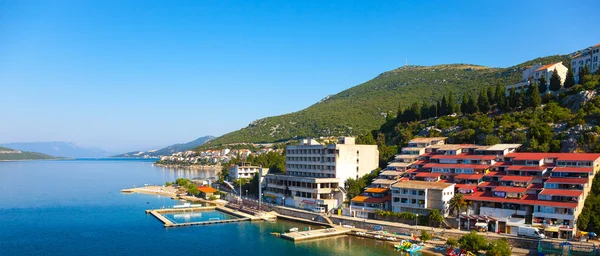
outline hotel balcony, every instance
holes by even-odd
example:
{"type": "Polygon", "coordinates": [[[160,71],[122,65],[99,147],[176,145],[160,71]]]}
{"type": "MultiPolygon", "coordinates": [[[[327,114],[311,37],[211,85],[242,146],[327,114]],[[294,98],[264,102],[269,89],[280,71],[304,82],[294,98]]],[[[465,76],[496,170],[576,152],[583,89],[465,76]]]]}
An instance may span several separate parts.
{"type": "Polygon", "coordinates": [[[550,213],[537,212],[533,213],[533,218],[555,219],[560,220],[568,220],[572,221],[575,219],[573,214],[566,214],[550,213]]]}
{"type": "Polygon", "coordinates": [[[523,210],[507,209],[498,208],[484,207],[480,207],[479,212],[480,215],[485,215],[493,217],[502,218],[506,218],[511,217],[514,215],[525,216],[527,211],[523,210]]]}

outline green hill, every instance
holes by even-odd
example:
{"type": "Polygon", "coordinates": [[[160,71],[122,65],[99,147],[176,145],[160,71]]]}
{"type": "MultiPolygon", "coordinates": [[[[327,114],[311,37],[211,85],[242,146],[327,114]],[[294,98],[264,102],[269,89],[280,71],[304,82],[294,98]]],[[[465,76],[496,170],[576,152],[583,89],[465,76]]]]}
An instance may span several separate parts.
{"type": "Polygon", "coordinates": [[[457,64],[430,66],[406,66],[383,73],[371,80],[329,97],[303,110],[288,114],[260,119],[253,122],[245,128],[226,134],[209,142],[200,148],[205,148],[222,144],[246,142],[254,142],[263,143],[284,141],[298,137],[321,136],[357,135],[376,129],[385,122],[387,113],[395,115],[399,107],[406,108],[414,102],[431,102],[437,100],[443,95],[452,90],[458,101],[464,92],[478,91],[482,88],[497,84],[508,85],[518,81],[525,66],[537,63],[543,64],[561,61],[568,61],[568,57],[564,55],[557,55],[533,60],[508,68],[494,68],[465,64],[457,64]]]}
{"type": "Polygon", "coordinates": [[[3,147],[0,147],[0,161],[26,160],[37,160],[52,159],[56,159],[58,158],[52,156],[36,152],[25,152],[3,147]]]}

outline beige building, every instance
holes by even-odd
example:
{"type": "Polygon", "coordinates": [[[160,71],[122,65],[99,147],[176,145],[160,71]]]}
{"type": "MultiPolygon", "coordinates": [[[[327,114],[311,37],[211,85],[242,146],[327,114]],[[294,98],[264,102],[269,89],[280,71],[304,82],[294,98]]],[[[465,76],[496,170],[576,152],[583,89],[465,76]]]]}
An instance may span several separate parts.
{"type": "MultiPolygon", "coordinates": [[[[561,62],[543,65],[537,64],[532,66],[528,66],[524,71],[522,75],[522,80],[515,84],[509,85],[505,87],[505,95],[508,96],[512,88],[515,88],[516,92],[519,93],[523,92],[529,88],[533,83],[533,81],[539,81],[543,76],[546,80],[546,88],[548,91],[548,88],[552,74],[557,71],[561,81],[561,85],[564,83],[568,69],[561,62]]],[[[540,84],[537,86],[545,86],[540,84]]]]}
{"type": "Polygon", "coordinates": [[[454,183],[415,181],[411,180],[395,183],[392,187],[392,211],[397,212],[409,212],[417,214],[426,215],[430,211],[437,208],[444,217],[448,216],[449,212],[449,202],[454,194],[454,183]]]}
{"type": "Polygon", "coordinates": [[[266,178],[267,184],[263,195],[275,203],[300,208],[311,209],[322,206],[328,210],[335,208],[345,200],[344,184],[348,178],[357,178],[369,173],[378,167],[379,153],[376,145],[356,145],[354,137],[341,137],[337,144],[322,144],[312,139],[304,139],[300,145],[286,147],[286,174],[268,174],[266,178]]]}

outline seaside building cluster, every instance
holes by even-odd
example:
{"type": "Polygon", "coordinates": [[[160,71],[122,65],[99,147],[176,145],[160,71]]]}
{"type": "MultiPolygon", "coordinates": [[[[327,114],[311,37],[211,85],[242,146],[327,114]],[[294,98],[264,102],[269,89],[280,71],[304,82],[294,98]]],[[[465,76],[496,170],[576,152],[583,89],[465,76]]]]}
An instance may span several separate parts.
{"type": "Polygon", "coordinates": [[[227,163],[234,158],[246,159],[247,157],[251,155],[255,156],[272,152],[282,153],[283,149],[275,149],[268,147],[266,147],[253,151],[249,149],[231,149],[227,148],[219,150],[189,151],[175,153],[170,156],[161,156],[160,159],[162,161],[176,163],[199,164],[214,164],[227,163]]]}
{"type": "Polygon", "coordinates": [[[577,228],[575,224],[591,188],[592,178],[599,169],[600,154],[584,153],[541,153],[519,152],[520,144],[498,144],[490,146],[467,144],[446,144],[444,136],[435,138],[417,138],[410,141],[372,184],[361,195],[351,199],[350,206],[343,211],[346,215],[363,218],[374,218],[377,210],[425,214],[436,208],[447,218],[450,213],[450,200],[457,194],[462,194],[469,208],[457,215],[458,225],[464,229],[475,229],[479,222],[484,221],[486,230],[502,233],[516,234],[519,226],[533,226],[543,230],[547,236],[559,238],[571,237],[575,233],[577,228]]]}

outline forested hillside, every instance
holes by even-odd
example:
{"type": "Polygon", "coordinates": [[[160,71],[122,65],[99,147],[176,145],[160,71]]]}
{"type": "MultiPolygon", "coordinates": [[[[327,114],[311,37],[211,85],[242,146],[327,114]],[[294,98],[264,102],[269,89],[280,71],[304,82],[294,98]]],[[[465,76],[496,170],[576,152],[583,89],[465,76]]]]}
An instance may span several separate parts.
{"type": "Polygon", "coordinates": [[[245,142],[272,142],[283,141],[299,137],[333,136],[344,135],[358,135],[377,128],[388,120],[390,116],[395,117],[398,108],[405,108],[416,102],[429,102],[439,100],[443,95],[453,91],[455,95],[461,95],[465,92],[476,92],[483,88],[498,84],[507,85],[518,81],[525,66],[535,63],[543,64],[561,61],[569,61],[566,56],[558,55],[533,60],[508,68],[493,68],[464,64],[460,64],[429,66],[407,66],[383,73],[369,81],[341,92],[303,110],[285,115],[265,118],[252,122],[248,127],[224,135],[205,144],[204,148],[222,144],[245,142]]]}

